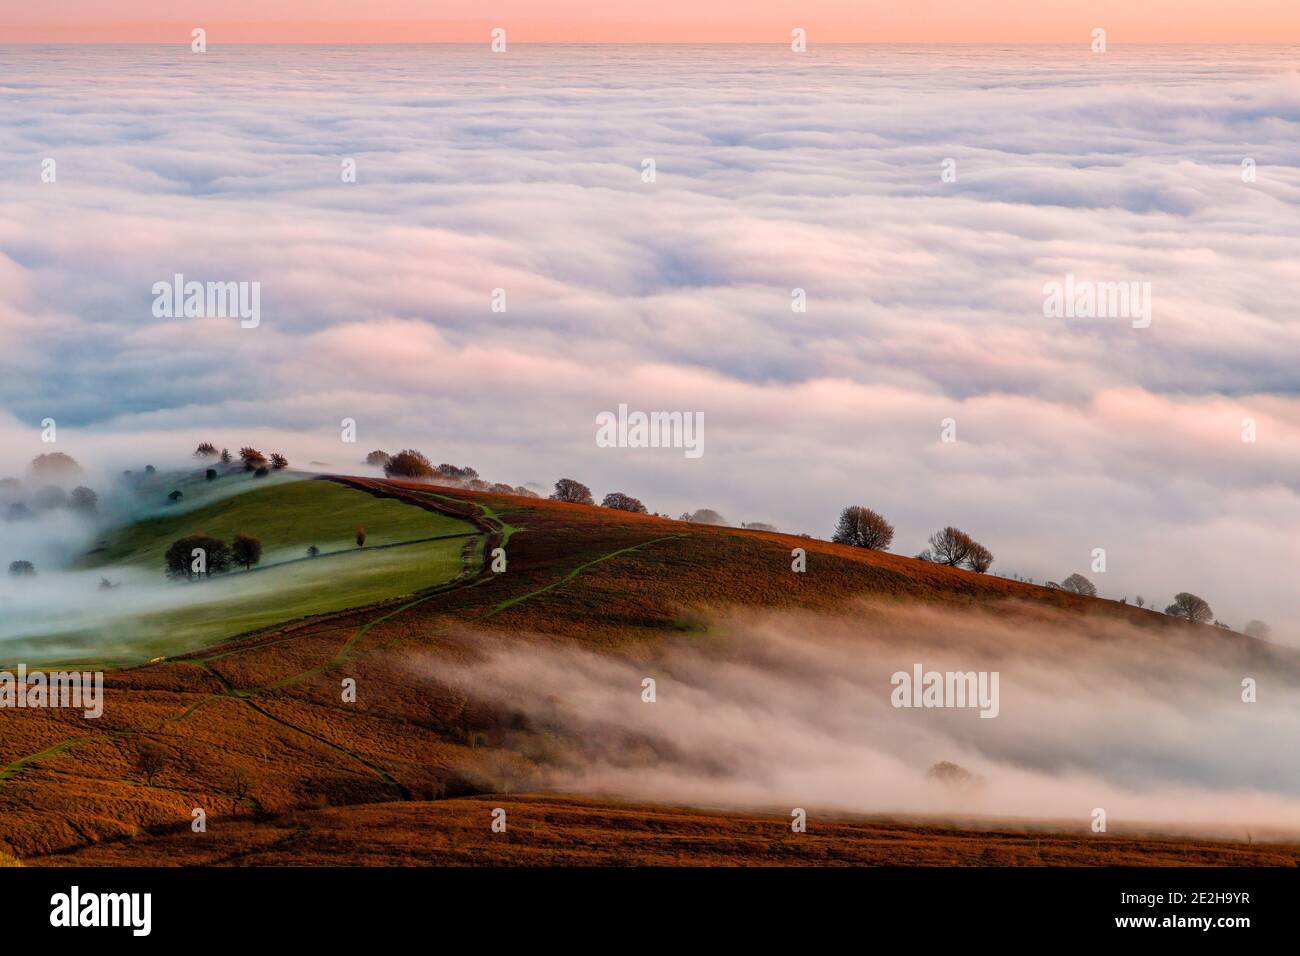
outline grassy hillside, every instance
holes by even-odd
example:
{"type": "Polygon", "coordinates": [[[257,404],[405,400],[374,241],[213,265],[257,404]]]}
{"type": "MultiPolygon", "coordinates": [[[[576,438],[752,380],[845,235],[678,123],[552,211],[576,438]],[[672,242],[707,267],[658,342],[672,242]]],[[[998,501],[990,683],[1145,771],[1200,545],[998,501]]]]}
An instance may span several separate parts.
{"type": "Polygon", "coordinates": [[[83,613],[64,628],[24,640],[6,642],[5,653],[34,667],[51,662],[104,665],[139,662],[190,650],[258,628],[385,601],[447,582],[476,560],[482,544],[475,526],[459,518],[411,507],[329,481],[292,480],[255,486],[229,496],[197,487],[191,497],[205,490],[216,499],[187,507],[183,505],[111,531],[84,560],[83,567],[123,584],[97,597],[93,612],[83,613]],[[202,531],[229,542],[241,531],[261,539],[264,549],[260,565],[197,582],[164,582],[164,553],[174,540],[202,531]],[[359,524],[367,529],[366,547],[358,549],[354,534],[359,524]],[[321,549],[317,558],[305,557],[309,544],[321,549]]]}
{"type": "MultiPolygon", "coordinates": [[[[115,529],[88,555],[84,566],[91,568],[123,564],[163,571],[163,554],[174,540],[201,531],[229,542],[238,531],[253,534],[264,543],[263,564],[302,557],[310,544],[325,552],[355,548],[354,533],[359,524],[367,530],[367,546],[383,546],[416,539],[473,531],[472,526],[452,517],[403,506],[396,501],[380,499],[333,482],[302,479],[254,486],[237,494],[203,503],[201,484],[191,494],[192,502],[179,504],[162,513],[115,529]]],[[[208,494],[220,495],[220,484],[208,494]]]]}

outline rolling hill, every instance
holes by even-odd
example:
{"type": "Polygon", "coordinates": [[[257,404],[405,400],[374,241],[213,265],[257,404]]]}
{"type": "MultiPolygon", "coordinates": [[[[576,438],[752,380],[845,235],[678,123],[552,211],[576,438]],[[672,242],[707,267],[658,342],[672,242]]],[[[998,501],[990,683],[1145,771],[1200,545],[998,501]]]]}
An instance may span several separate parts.
{"type": "Polygon", "coordinates": [[[489,634],[635,659],[666,641],[709,639],[718,607],[839,613],[865,596],[890,605],[991,610],[1014,621],[1063,612],[1122,624],[1165,653],[1203,653],[1294,676],[1294,655],[1261,642],[1120,604],[808,538],[701,525],[538,499],[358,478],[331,478],[274,485],[181,514],[151,519],[110,536],[86,561],[156,565],[164,544],[182,531],[261,530],[274,566],[251,575],[269,578],[303,564],[330,572],[210,618],[177,612],[174,640],[135,646],[137,654],[165,647],[166,660],[109,671],[104,716],[96,721],[52,710],[0,710],[0,846],[30,864],[610,862],[897,863],[1295,862],[1300,847],[1114,835],[1101,842],[1057,829],[975,828],[929,823],[835,822],[847,848],[794,850],[787,845],[788,821],[758,813],[630,809],[619,801],[527,793],[558,741],[517,710],[474,699],[439,674],[480,656],[479,636],[489,634]],[[404,559],[399,573],[368,574],[365,555],[346,553],[351,531],[359,522],[404,559]],[[491,847],[486,815],[496,806],[511,807],[509,850],[491,847]],[[133,765],[146,746],[162,752],[165,764],[150,786],[133,765]],[[341,554],[287,565],[308,542],[341,554]],[[806,548],[809,573],[792,573],[791,551],[806,548]],[[189,831],[195,807],[207,814],[207,834],[189,831]],[[404,542],[447,535],[430,553],[404,542]],[[491,555],[504,548],[508,568],[494,573],[491,555]],[[550,823],[567,813],[565,841],[550,823]]]}

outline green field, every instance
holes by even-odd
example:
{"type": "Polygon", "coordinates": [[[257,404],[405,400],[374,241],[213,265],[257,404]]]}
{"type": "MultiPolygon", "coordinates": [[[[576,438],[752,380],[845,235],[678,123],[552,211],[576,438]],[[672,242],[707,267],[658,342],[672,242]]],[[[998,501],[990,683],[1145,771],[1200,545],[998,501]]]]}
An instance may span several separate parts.
{"type": "Polygon", "coordinates": [[[80,570],[97,572],[122,584],[106,594],[97,612],[24,641],[6,642],[6,652],[19,654],[30,665],[45,661],[107,665],[142,661],[216,643],[240,633],[313,615],[367,605],[419,591],[449,581],[462,570],[461,552],[468,542],[479,559],[483,542],[472,524],[326,481],[290,479],[249,487],[247,491],[144,519],[109,531],[83,561],[80,570]],[[251,534],[263,541],[262,565],[194,582],[165,581],[163,553],[174,540],[199,531],[230,541],[238,531],[251,534]],[[366,547],[357,548],[354,537],[358,523],[367,529],[366,547]],[[320,556],[306,558],[308,545],[319,547],[320,556]]]}
{"type": "MultiPolygon", "coordinates": [[[[253,486],[241,492],[206,504],[201,501],[110,531],[88,556],[82,566],[90,568],[122,564],[164,571],[163,555],[172,542],[186,535],[203,532],[230,542],[239,531],[251,534],[263,541],[263,565],[304,557],[307,546],[315,545],[323,552],[356,548],[354,537],[358,524],[366,527],[368,548],[435,536],[475,531],[471,524],[387,499],[382,499],[331,481],[291,479],[281,482],[253,486]]],[[[193,499],[206,490],[199,484],[189,494],[193,499]]],[[[220,493],[219,482],[211,494],[220,493]]]]}

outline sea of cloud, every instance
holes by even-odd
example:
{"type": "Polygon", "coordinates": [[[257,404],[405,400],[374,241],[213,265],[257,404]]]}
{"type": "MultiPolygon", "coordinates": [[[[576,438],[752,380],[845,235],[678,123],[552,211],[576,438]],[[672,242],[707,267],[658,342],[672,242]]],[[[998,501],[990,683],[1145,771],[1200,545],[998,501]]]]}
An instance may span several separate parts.
{"type": "Polygon", "coordinates": [[[513,484],[576,476],[598,494],[620,489],[669,514],[710,506],[732,519],[827,535],[844,504],[874,506],[897,524],[896,550],[913,554],[935,528],[954,522],[991,547],[997,570],[1045,579],[1084,571],[1108,594],[1166,604],[1179,589],[1201,593],[1230,625],[1263,617],[1283,639],[1298,641],[1291,576],[1300,558],[1300,167],[1300,80],[1294,49],[1123,48],[845,47],[528,47],[222,48],[198,56],[185,47],[0,47],[0,471],[16,474],[39,451],[41,419],[58,421],[58,448],[102,467],[133,467],[208,440],[235,448],[248,441],[336,469],[354,468],[368,449],[412,446],[513,484]],[[705,455],[695,461],[674,450],[597,448],[594,416],[618,406],[705,413],[705,455]],[[178,273],[202,281],[260,281],[263,321],[253,330],[227,318],[155,319],[151,286],[178,273]],[[1152,282],[1153,322],[1043,318],[1043,285],[1069,272],[1084,280],[1152,282]],[[359,445],[340,442],[341,419],[356,419],[359,445]],[[1096,547],[1107,549],[1107,573],[1088,570],[1096,547]],[[791,312],[794,287],[807,290],[807,313],[791,312]],[[1259,441],[1241,442],[1242,419],[1255,419],[1259,441]],[[939,441],[944,418],[956,420],[957,442],[939,441]],[[506,289],[507,312],[490,311],[494,288],[506,289]],[[44,159],[56,160],[57,182],[41,182],[44,159]],[[356,160],[357,182],[341,181],[343,160],[356,160]],[[941,181],[943,159],[956,160],[956,182],[941,181]],[[1242,159],[1255,160],[1257,181],[1242,182],[1242,159]],[[656,182],[641,181],[643,159],[655,159],[656,182]]]}

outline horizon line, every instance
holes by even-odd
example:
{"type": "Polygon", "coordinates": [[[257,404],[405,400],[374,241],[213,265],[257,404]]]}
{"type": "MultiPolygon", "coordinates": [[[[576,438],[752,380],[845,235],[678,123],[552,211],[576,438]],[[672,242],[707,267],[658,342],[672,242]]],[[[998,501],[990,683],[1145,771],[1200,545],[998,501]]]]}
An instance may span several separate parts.
{"type": "MultiPolygon", "coordinates": [[[[918,46],[986,47],[992,46],[1017,47],[1075,46],[1087,50],[1087,41],[1071,40],[908,40],[818,41],[808,47],[918,46]]],[[[786,48],[790,44],[785,41],[731,40],[565,40],[509,40],[510,46],[616,46],[639,47],[664,46],[768,46],[786,48]]],[[[488,45],[491,39],[479,40],[403,40],[326,41],[316,40],[222,40],[216,46],[303,46],[326,47],[413,46],[453,46],[476,47],[488,45]]],[[[1116,43],[1108,40],[1108,48],[1164,46],[1204,47],[1248,46],[1267,47],[1299,47],[1300,40],[1143,40],[1116,43]]],[[[188,40],[13,40],[0,38],[0,47],[37,46],[115,46],[188,47],[188,40]]]]}

